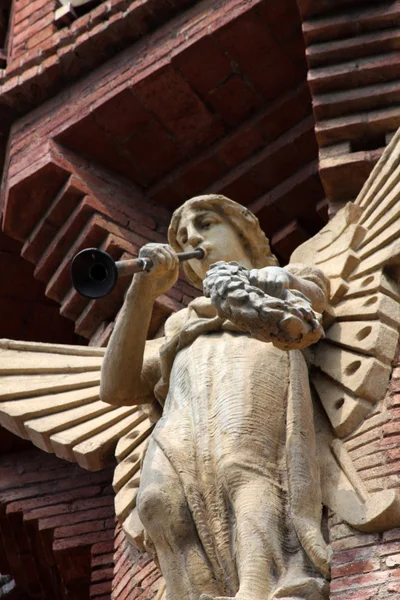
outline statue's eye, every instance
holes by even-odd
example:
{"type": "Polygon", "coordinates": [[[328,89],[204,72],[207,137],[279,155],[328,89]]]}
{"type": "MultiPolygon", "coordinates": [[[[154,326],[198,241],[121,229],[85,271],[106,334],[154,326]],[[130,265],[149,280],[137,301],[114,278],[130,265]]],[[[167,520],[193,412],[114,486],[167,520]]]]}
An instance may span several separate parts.
{"type": "Polygon", "coordinates": [[[183,246],[187,243],[188,240],[187,235],[183,235],[182,237],[181,235],[180,241],[180,245],[183,246]]]}
{"type": "Polygon", "coordinates": [[[202,221],[201,225],[201,229],[206,229],[206,230],[210,228],[210,227],[213,223],[213,221],[209,220],[204,220],[206,221],[202,221]]]}

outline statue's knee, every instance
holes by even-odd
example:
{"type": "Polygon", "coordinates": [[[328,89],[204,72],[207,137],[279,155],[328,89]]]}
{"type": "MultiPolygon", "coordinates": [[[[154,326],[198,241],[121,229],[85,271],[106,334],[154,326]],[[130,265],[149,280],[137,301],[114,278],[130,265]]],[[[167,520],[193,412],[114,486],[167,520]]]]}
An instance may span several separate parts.
{"type": "Polygon", "coordinates": [[[179,535],[185,529],[186,513],[188,513],[186,500],[183,494],[179,492],[177,488],[171,489],[171,487],[165,486],[150,485],[139,492],[137,500],[137,510],[141,521],[153,540],[162,532],[168,537],[171,535],[179,535]]]}
{"type": "Polygon", "coordinates": [[[139,491],[137,499],[137,508],[140,519],[147,530],[151,524],[159,524],[164,519],[166,514],[168,514],[168,498],[163,489],[155,485],[151,485],[142,490],[139,491]]]}

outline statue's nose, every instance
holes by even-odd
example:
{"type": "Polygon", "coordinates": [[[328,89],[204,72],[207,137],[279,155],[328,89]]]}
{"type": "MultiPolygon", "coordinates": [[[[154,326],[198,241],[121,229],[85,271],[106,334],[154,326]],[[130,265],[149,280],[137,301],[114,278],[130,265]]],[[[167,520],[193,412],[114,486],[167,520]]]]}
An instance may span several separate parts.
{"type": "Polygon", "coordinates": [[[203,241],[203,237],[197,232],[192,232],[188,238],[188,244],[194,248],[195,248],[203,241]]]}

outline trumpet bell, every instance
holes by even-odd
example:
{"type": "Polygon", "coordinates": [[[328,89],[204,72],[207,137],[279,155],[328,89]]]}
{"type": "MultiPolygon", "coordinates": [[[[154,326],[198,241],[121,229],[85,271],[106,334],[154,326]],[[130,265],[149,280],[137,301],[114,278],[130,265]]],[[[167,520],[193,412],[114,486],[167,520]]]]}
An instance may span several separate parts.
{"type": "Polygon", "coordinates": [[[85,297],[95,299],[103,297],[110,293],[114,288],[118,278],[118,271],[115,263],[111,256],[105,252],[94,248],[90,248],[80,251],[74,258],[71,265],[71,277],[73,285],[78,292],[85,297]]]}

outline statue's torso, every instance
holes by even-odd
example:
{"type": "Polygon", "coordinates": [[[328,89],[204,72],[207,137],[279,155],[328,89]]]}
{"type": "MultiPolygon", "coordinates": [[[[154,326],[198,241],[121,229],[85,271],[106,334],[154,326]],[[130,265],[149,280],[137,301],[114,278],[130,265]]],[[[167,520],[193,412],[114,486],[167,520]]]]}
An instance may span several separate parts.
{"type": "Polygon", "coordinates": [[[194,460],[200,470],[202,462],[215,469],[228,457],[233,457],[253,468],[261,461],[264,472],[277,468],[283,457],[285,436],[286,398],[289,382],[289,354],[276,348],[271,344],[260,342],[243,333],[217,332],[211,334],[201,335],[190,345],[179,351],[175,358],[170,378],[170,385],[163,416],[155,430],[156,439],[160,436],[163,446],[170,445],[190,462],[194,460]]]}

